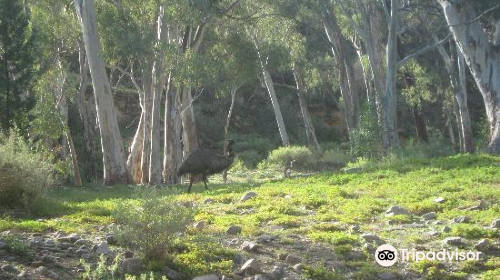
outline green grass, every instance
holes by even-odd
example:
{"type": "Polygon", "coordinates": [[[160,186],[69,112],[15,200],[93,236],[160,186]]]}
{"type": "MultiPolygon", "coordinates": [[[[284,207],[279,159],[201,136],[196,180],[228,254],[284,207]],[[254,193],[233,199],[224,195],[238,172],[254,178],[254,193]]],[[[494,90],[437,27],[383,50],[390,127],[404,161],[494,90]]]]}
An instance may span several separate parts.
{"type": "MultiPolygon", "coordinates": [[[[195,185],[192,194],[185,194],[185,186],[158,188],[159,196],[174,196],[176,201],[193,203],[196,207],[195,221],[206,221],[206,226],[202,231],[190,232],[191,236],[217,236],[224,233],[229,225],[238,225],[243,228],[242,236],[253,237],[262,233],[279,234],[283,236],[293,233],[308,237],[315,242],[328,244],[347,256],[350,248],[361,247],[362,241],[358,234],[347,230],[352,225],[359,225],[362,231],[376,233],[389,243],[399,246],[413,246],[417,243],[432,246],[447,236],[460,236],[472,242],[482,238],[498,239],[498,232],[484,228],[500,216],[500,157],[485,155],[459,155],[450,157],[431,159],[421,159],[387,160],[380,163],[365,163],[363,171],[356,173],[323,173],[311,176],[281,180],[281,173],[269,171],[253,171],[246,175],[239,171],[228,174],[233,183],[222,185],[220,176],[210,177],[212,184],[207,192],[201,184],[195,185]],[[433,239],[427,238],[420,228],[409,228],[404,231],[388,231],[386,221],[390,220],[397,226],[404,226],[419,220],[419,216],[429,212],[436,212],[438,220],[446,222],[457,216],[464,215],[472,218],[469,224],[452,225],[452,232],[433,239]],[[385,217],[385,210],[392,205],[399,205],[409,209],[411,216],[385,217]],[[479,199],[491,202],[492,207],[481,211],[460,210],[462,206],[476,206],[479,199]],[[249,191],[258,192],[258,197],[244,202],[239,202],[240,196],[249,191]],[[438,204],[432,201],[437,197],[445,197],[445,202],[438,204]],[[206,204],[202,202],[210,197],[214,203],[206,204]],[[273,227],[282,227],[281,231],[273,231],[273,227]]],[[[140,200],[153,189],[146,187],[116,186],[98,189],[80,188],[67,188],[54,190],[48,196],[49,202],[43,212],[43,220],[16,219],[7,217],[0,220],[0,231],[8,229],[23,231],[34,231],[63,230],[69,232],[94,231],[101,226],[114,222],[111,213],[120,200],[140,200]]],[[[220,258],[228,252],[218,251],[202,242],[190,242],[181,251],[174,254],[171,261],[179,267],[193,267],[197,272],[226,271],[232,265],[229,258],[220,258]]],[[[373,279],[373,274],[382,271],[371,258],[358,263],[346,258],[344,264],[350,269],[353,279],[373,279]]],[[[466,273],[478,274],[478,278],[493,279],[499,272],[490,265],[468,267],[466,273]]],[[[312,280],[336,279],[337,273],[310,267],[306,271],[312,280]]],[[[415,267],[429,279],[438,279],[448,272],[435,264],[426,268],[415,267]]],[[[464,272],[453,271],[447,279],[462,279],[464,272]]]]}

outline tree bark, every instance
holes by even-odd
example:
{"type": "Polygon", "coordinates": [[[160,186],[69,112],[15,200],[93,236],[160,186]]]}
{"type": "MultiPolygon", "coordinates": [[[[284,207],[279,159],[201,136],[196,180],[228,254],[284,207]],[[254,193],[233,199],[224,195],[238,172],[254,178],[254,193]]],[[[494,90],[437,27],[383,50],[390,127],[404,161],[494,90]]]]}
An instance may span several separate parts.
{"type": "Polygon", "coordinates": [[[82,27],[84,42],[93,84],[94,92],[96,103],[96,108],[100,132],[103,157],[104,177],[104,183],[109,185],[113,184],[128,183],[128,175],[125,160],[124,148],[114,110],[113,98],[102,55],[102,48],[100,40],[97,33],[97,25],[95,17],[95,13],[94,0],[74,0],[77,14],[82,27]]]}
{"type": "MultiPolygon", "coordinates": [[[[141,114],[137,129],[130,147],[130,152],[127,161],[127,168],[131,178],[131,181],[135,184],[140,184],[142,180],[142,167],[141,163],[142,159],[142,151],[144,143],[144,114],[142,111],[141,114]]],[[[142,97],[140,97],[140,102],[142,108],[143,104],[142,97]]],[[[141,92],[139,95],[142,96],[141,92]]]]}
{"type": "Polygon", "coordinates": [[[428,143],[429,140],[426,126],[423,117],[419,114],[418,109],[415,105],[411,109],[412,117],[414,122],[415,130],[417,137],[418,141],[421,142],[428,143]]]}
{"type": "Polygon", "coordinates": [[[164,132],[165,134],[164,141],[163,182],[168,185],[177,184],[180,182],[177,171],[182,161],[181,132],[181,118],[178,110],[180,101],[178,91],[171,86],[171,78],[167,84],[167,93],[165,103],[165,112],[164,123],[165,127],[164,132]]]}
{"type": "Polygon", "coordinates": [[[195,121],[193,106],[192,102],[193,102],[191,94],[191,86],[183,86],[180,91],[181,105],[181,116],[183,132],[184,156],[186,157],[197,149],[199,145],[195,121]]]}
{"type": "Polygon", "coordinates": [[[332,48],[332,51],[335,58],[339,73],[339,81],[341,92],[345,105],[346,122],[349,133],[351,133],[357,126],[359,115],[359,94],[354,84],[354,80],[355,72],[353,67],[354,63],[349,56],[346,43],[347,39],[342,33],[337,21],[334,9],[327,1],[323,1],[324,7],[322,14],[323,27],[332,48]]]}
{"type": "MultiPolygon", "coordinates": [[[[233,112],[236,99],[236,96],[239,86],[235,85],[231,88],[231,103],[228,112],[225,125],[224,128],[224,142],[223,155],[227,154],[227,149],[226,141],[228,140],[229,134],[229,128],[231,119],[233,112]]],[[[223,182],[227,184],[227,170],[223,170],[223,182]]]]}
{"type": "Polygon", "coordinates": [[[448,0],[438,0],[442,7],[448,24],[456,42],[461,52],[464,56],[467,64],[482,95],[490,128],[490,140],[488,146],[488,152],[495,154],[500,154],[500,57],[497,45],[495,45],[496,37],[490,42],[480,23],[476,19],[477,17],[471,3],[467,1],[461,0],[452,1],[448,0]]]}
{"type": "Polygon", "coordinates": [[[296,83],[297,93],[301,110],[303,120],[305,128],[306,136],[309,146],[313,147],[320,154],[322,150],[317,139],[314,126],[311,118],[309,113],[306,96],[307,92],[301,73],[297,66],[293,68],[294,79],[296,83]]]}
{"type": "Polygon", "coordinates": [[[144,126],[142,131],[143,135],[143,143],[141,157],[141,171],[142,175],[141,182],[143,184],[149,184],[149,170],[150,166],[151,144],[152,120],[152,109],[154,96],[153,73],[154,63],[150,62],[147,62],[144,70],[143,71],[143,81],[144,103],[143,111],[144,117],[144,126]]]}

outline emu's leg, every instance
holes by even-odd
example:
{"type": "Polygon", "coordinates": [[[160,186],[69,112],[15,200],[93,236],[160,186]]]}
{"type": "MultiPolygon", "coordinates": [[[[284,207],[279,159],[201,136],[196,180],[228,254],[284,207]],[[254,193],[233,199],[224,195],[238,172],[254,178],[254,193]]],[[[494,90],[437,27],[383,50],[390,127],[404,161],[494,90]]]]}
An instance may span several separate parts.
{"type": "Polygon", "coordinates": [[[189,177],[190,183],[188,189],[188,193],[192,192],[191,191],[191,189],[193,182],[194,179],[192,178],[195,176],[191,175],[189,177]]]}
{"type": "Polygon", "coordinates": [[[206,189],[207,191],[208,189],[207,182],[207,178],[206,174],[203,174],[203,179],[204,185],[206,189]]]}

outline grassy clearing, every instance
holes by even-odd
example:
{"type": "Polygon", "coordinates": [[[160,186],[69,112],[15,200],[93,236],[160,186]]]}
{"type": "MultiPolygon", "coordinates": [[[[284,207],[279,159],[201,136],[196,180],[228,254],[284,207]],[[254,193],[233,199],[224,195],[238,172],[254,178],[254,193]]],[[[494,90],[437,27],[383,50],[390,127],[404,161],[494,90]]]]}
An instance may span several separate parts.
{"type": "MultiPolygon", "coordinates": [[[[309,238],[315,242],[329,244],[344,258],[345,268],[350,269],[354,279],[373,279],[374,273],[385,271],[376,265],[371,255],[367,254],[364,260],[353,260],[347,254],[354,248],[362,249],[362,241],[358,233],[349,231],[351,225],[359,225],[362,232],[373,232],[396,247],[409,248],[420,245],[437,250],[441,240],[448,236],[460,236],[468,240],[470,248],[479,239],[499,240],[498,231],[484,228],[500,215],[500,158],[486,155],[475,156],[460,155],[446,158],[395,161],[391,160],[376,164],[366,164],[360,173],[323,173],[309,177],[270,181],[271,173],[276,179],[279,173],[268,172],[264,174],[256,171],[246,178],[239,173],[228,175],[234,182],[226,185],[220,183],[220,177],[211,178],[213,183],[209,191],[204,191],[203,185],[196,185],[192,194],[186,194],[184,186],[158,188],[121,186],[97,189],[62,188],[52,191],[42,220],[17,219],[6,217],[0,219],[0,231],[5,230],[33,231],[62,230],[69,232],[92,232],[105,225],[114,222],[111,214],[118,202],[125,200],[140,200],[149,193],[156,191],[158,196],[171,196],[177,201],[193,203],[196,207],[195,221],[204,221],[207,225],[203,230],[190,232],[191,240],[180,246],[170,261],[185,272],[191,266],[197,273],[229,270],[232,265],[230,256],[235,253],[201,239],[208,236],[222,236],[229,225],[241,225],[243,236],[253,237],[263,233],[284,235],[295,234],[309,238]],[[420,220],[419,215],[436,211],[438,220],[448,223],[452,218],[463,215],[471,219],[470,223],[453,225],[450,233],[441,233],[438,237],[426,238],[425,229],[409,227],[403,231],[394,229],[420,220]],[[385,217],[384,210],[393,205],[404,206],[410,210],[412,217],[403,216],[385,217]],[[479,211],[470,211],[463,209],[478,204],[478,200],[488,201],[491,206],[487,209],[479,211]],[[250,190],[259,193],[256,198],[243,202],[239,202],[240,197],[250,190]],[[446,198],[443,203],[432,202],[437,197],[446,198]],[[205,199],[213,199],[212,203],[204,204],[205,199]],[[388,225],[388,219],[393,225],[388,225]]],[[[429,279],[456,279],[465,279],[466,275],[474,274],[483,279],[494,279],[500,274],[497,257],[480,264],[469,264],[452,268],[435,263],[410,265],[410,269],[423,274],[429,279]]],[[[326,271],[319,266],[308,266],[305,272],[312,279],[333,279],[335,273],[326,271]]],[[[439,232],[443,225],[432,225],[439,232]]]]}

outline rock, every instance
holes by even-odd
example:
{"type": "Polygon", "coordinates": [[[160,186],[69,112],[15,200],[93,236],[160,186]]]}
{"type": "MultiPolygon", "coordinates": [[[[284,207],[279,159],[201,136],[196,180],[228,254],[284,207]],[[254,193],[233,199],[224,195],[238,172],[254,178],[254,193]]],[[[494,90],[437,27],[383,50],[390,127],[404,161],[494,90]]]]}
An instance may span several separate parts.
{"type": "Polygon", "coordinates": [[[76,255],[80,257],[87,254],[90,254],[90,251],[87,249],[79,249],[75,252],[76,254],[76,255]]]}
{"type": "Polygon", "coordinates": [[[260,274],[258,274],[254,276],[252,280],[269,280],[267,277],[260,274]]]}
{"type": "Polygon", "coordinates": [[[255,192],[251,191],[252,192],[248,192],[245,194],[240,198],[240,202],[243,202],[253,198],[259,195],[255,192]]]}
{"type": "Polygon", "coordinates": [[[192,279],[194,280],[219,280],[219,277],[218,276],[214,274],[209,274],[211,275],[207,275],[199,276],[192,279]]]}
{"type": "Polygon", "coordinates": [[[482,239],[476,244],[474,248],[479,251],[483,252],[488,251],[489,247],[490,249],[490,244],[489,240],[485,239],[482,239]]]}
{"type": "Polygon", "coordinates": [[[441,234],[440,233],[436,231],[432,231],[428,233],[428,236],[433,237],[437,237],[441,234]]]}
{"type": "Polygon", "coordinates": [[[301,262],[301,258],[296,255],[290,254],[286,257],[285,261],[290,264],[293,265],[297,264],[301,262]]]}
{"type": "Polygon", "coordinates": [[[278,259],[281,260],[285,260],[287,256],[287,254],[285,253],[278,253],[278,259]]]}
{"type": "Polygon", "coordinates": [[[91,241],[84,239],[79,239],[73,243],[75,244],[73,245],[78,246],[88,245],[92,242],[91,241]]]}
{"type": "Polygon", "coordinates": [[[378,275],[379,280],[380,279],[387,280],[397,279],[398,277],[395,273],[389,272],[385,272],[378,275]]]}
{"type": "Polygon", "coordinates": [[[296,263],[293,267],[293,270],[299,273],[301,273],[301,272],[303,268],[303,264],[299,263],[297,265],[296,263]]]}
{"type": "Polygon", "coordinates": [[[241,244],[241,249],[244,251],[248,252],[257,251],[258,245],[255,243],[247,241],[244,241],[242,245],[241,244]]]}
{"type": "Polygon", "coordinates": [[[434,203],[442,203],[446,201],[445,198],[441,197],[438,197],[432,201],[436,202],[434,203]]]}
{"type": "Polygon", "coordinates": [[[281,266],[274,266],[271,271],[270,274],[274,279],[280,279],[284,276],[285,272],[285,269],[281,266]]]}
{"type": "Polygon", "coordinates": [[[163,268],[163,271],[169,280],[178,280],[182,278],[182,275],[178,272],[177,271],[170,268],[166,266],[166,267],[163,268]]]}
{"type": "Polygon", "coordinates": [[[117,241],[115,235],[113,234],[108,234],[106,237],[106,242],[110,245],[117,245],[117,241]]]}
{"type": "Polygon", "coordinates": [[[5,250],[0,250],[0,257],[5,256],[7,253],[5,250]]]}
{"type": "Polygon", "coordinates": [[[451,222],[454,223],[466,223],[470,221],[470,218],[466,216],[460,216],[453,218],[451,222]]]}
{"type": "Polygon", "coordinates": [[[11,274],[18,274],[19,272],[14,266],[9,264],[5,264],[0,267],[0,270],[6,273],[11,274]]]}
{"type": "Polygon", "coordinates": [[[205,222],[203,221],[197,221],[199,222],[195,222],[193,225],[193,228],[197,230],[202,230],[205,226],[205,222]]]}
{"type": "Polygon", "coordinates": [[[205,199],[203,203],[206,204],[210,204],[215,202],[215,200],[214,199],[208,198],[209,199],[205,199]]]}
{"type": "Polygon", "coordinates": [[[449,237],[445,239],[444,240],[443,242],[448,245],[459,246],[464,245],[463,239],[460,237],[449,237]]]}
{"type": "Polygon", "coordinates": [[[500,219],[496,219],[498,220],[494,220],[491,224],[490,227],[493,228],[499,229],[500,227],[500,219]]]}
{"type": "Polygon", "coordinates": [[[226,233],[232,235],[236,235],[241,233],[242,229],[240,226],[233,225],[231,226],[227,229],[226,233]]]}
{"type": "Polygon", "coordinates": [[[56,272],[49,270],[47,270],[45,274],[45,276],[49,277],[49,278],[57,280],[58,279],[60,279],[59,273],[58,275],[56,272]]]}
{"type": "Polygon", "coordinates": [[[106,241],[102,241],[97,247],[95,251],[96,255],[109,255],[111,252],[109,248],[108,243],[106,241]]]}
{"type": "Polygon", "coordinates": [[[391,207],[387,210],[386,211],[386,216],[403,215],[410,215],[409,211],[406,208],[396,205],[391,207]]]}
{"type": "Polygon", "coordinates": [[[32,275],[28,272],[25,270],[24,270],[20,272],[17,276],[18,279],[33,279],[32,275]]]}
{"type": "Polygon", "coordinates": [[[128,274],[134,274],[132,275],[140,274],[143,268],[143,263],[141,259],[137,258],[126,258],[128,259],[124,259],[122,263],[122,269],[123,273],[128,274]]]}
{"type": "Polygon", "coordinates": [[[261,267],[257,260],[255,259],[250,259],[244,263],[240,270],[240,273],[253,275],[258,273],[261,272],[261,267]]]}
{"type": "Polygon", "coordinates": [[[232,279],[228,277],[223,275],[221,279],[222,280],[232,280],[232,279]]]}
{"type": "Polygon", "coordinates": [[[378,243],[382,241],[377,235],[371,234],[365,233],[367,234],[362,234],[361,237],[367,242],[376,242],[378,243]]]}
{"type": "Polygon", "coordinates": [[[7,246],[7,244],[1,240],[0,241],[0,250],[5,249],[7,246]]]}
{"type": "Polygon", "coordinates": [[[423,220],[433,220],[437,218],[437,216],[435,212],[431,212],[424,214],[422,217],[423,220]]]}
{"type": "Polygon", "coordinates": [[[360,227],[358,225],[355,225],[351,226],[351,231],[355,232],[359,232],[360,231],[360,227]]]}
{"type": "Polygon", "coordinates": [[[48,255],[44,255],[41,260],[43,263],[47,264],[51,264],[56,263],[56,259],[53,257],[48,255]]]}
{"type": "Polygon", "coordinates": [[[451,232],[451,228],[449,226],[445,226],[442,231],[445,233],[447,233],[451,232]]]}
{"type": "Polygon", "coordinates": [[[276,236],[272,236],[267,234],[262,234],[256,238],[256,242],[261,243],[270,243],[276,240],[277,237],[276,236]]]}

